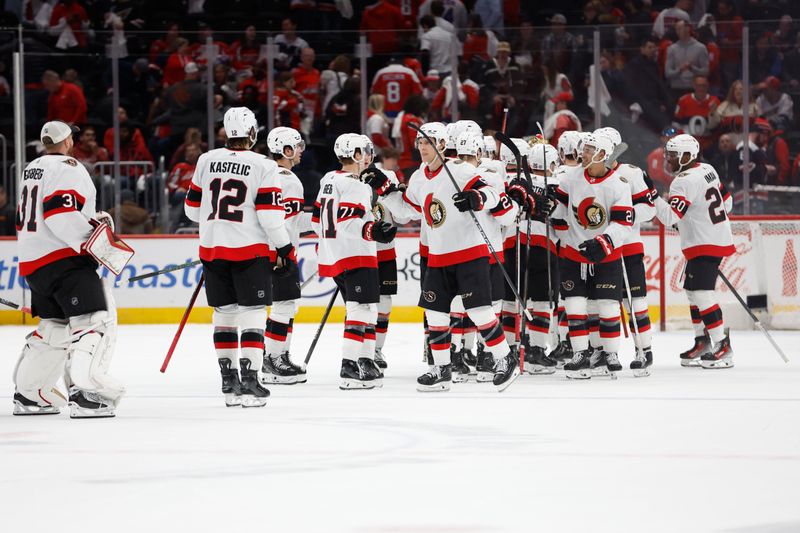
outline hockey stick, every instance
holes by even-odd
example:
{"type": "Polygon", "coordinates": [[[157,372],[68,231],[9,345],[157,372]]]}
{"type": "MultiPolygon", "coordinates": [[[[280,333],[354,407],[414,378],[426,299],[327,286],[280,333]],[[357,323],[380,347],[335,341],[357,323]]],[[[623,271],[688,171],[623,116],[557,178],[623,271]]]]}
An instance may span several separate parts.
{"type": "Polygon", "coordinates": [[[132,277],[128,279],[128,282],[131,283],[144,279],[157,276],[162,274],[195,266],[201,264],[201,260],[197,260],[186,263],[177,265],[173,265],[157,271],[132,277]]]}
{"type": "MultiPolygon", "coordinates": [[[[508,107],[504,107],[503,112],[504,113],[503,118],[501,129],[501,133],[505,135],[508,115],[509,109],[508,107]]],[[[500,152],[501,150],[499,137],[495,136],[496,142],[496,154],[498,161],[500,158],[500,152]]]]}
{"type": "Polygon", "coordinates": [[[302,366],[303,371],[305,371],[320,337],[323,329],[326,323],[336,298],[339,293],[339,289],[337,286],[327,306],[323,316],[321,322],[309,348],[302,366]]]}
{"type": "MultiPolygon", "coordinates": [[[[490,240],[485,232],[476,215],[472,210],[468,211],[487,247],[495,261],[499,266],[507,283],[511,288],[517,301],[522,305],[523,311],[528,319],[532,321],[532,317],[528,311],[510,277],[505,269],[490,240]]],[[[462,192],[446,163],[437,146],[429,136],[416,124],[410,123],[409,125],[423,136],[433,149],[445,170],[452,184],[459,194],[462,192]]]]}
{"type": "Polygon", "coordinates": [[[0,304],[4,305],[13,309],[18,310],[24,313],[28,314],[32,314],[30,307],[22,306],[11,301],[0,298],[0,304]]]}
{"type": "MultiPolygon", "coordinates": [[[[546,236],[547,258],[548,294],[550,305],[551,314],[553,309],[553,308],[557,306],[554,301],[554,297],[552,285],[551,258],[551,253],[550,248],[551,238],[550,215],[546,212],[545,219],[546,236]]],[[[543,153],[545,195],[549,194],[547,175],[548,171],[546,149],[543,153]]],[[[541,124],[537,121],[537,126],[544,141],[547,142],[541,124]]]]}
{"type": "Polygon", "coordinates": [[[633,303],[626,267],[624,262],[624,258],[620,257],[622,267],[623,279],[629,306],[629,313],[631,321],[633,327],[634,339],[638,355],[644,360],[644,352],[641,346],[641,339],[639,333],[638,324],[636,318],[636,314],[633,303]]]}
{"type": "Polygon", "coordinates": [[[161,374],[165,372],[174,352],[185,325],[192,310],[199,293],[204,283],[204,274],[201,274],[200,279],[192,295],[188,305],[182,318],[177,331],[174,337],[171,345],[160,369],[161,374]]]}
{"type": "Polygon", "coordinates": [[[300,289],[301,291],[305,288],[316,278],[318,274],[318,270],[317,270],[307,279],[300,285],[300,289]]]}
{"type": "Polygon", "coordinates": [[[623,332],[626,339],[629,338],[629,330],[627,325],[625,312],[624,309],[623,305],[620,301],[620,313],[623,332]]]}
{"type": "Polygon", "coordinates": [[[748,314],[753,321],[755,326],[765,335],[770,343],[777,352],[784,362],[789,363],[789,360],[783,351],[773,338],[769,332],[758,319],[748,306],[734,287],[720,269],[717,269],[721,278],[734,295],[738,301],[748,314]]]}

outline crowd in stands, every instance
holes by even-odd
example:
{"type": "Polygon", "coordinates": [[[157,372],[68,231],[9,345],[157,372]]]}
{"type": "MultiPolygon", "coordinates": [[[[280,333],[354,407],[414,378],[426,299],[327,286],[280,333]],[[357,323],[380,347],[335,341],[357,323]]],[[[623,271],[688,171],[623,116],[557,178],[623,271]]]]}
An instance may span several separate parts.
{"type": "MultiPolygon", "coordinates": [[[[333,166],[332,142],[340,133],[361,131],[361,79],[366,76],[368,119],[365,127],[387,166],[406,172],[418,163],[411,124],[432,120],[450,121],[455,106],[461,118],[473,119],[489,131],[505,128],[509,136],[534,136],[540,123],[553,144],[564,130],[593,128],[596,108],[604,123],[618,128],[631,146],[628,159],[645,167],[661,189],[672,180],[663,163],[663,142],[681,130],[699,137],[705,159],[714,163],[732,190],[742,190],[742,155],[749,150],[751,184],[800,185],[800,135],[793,103],[800,95],[800,26],[795,19],[800,3],[777,0],[565,0],[555,3],[490,0],[292,0],[264,2],[249,0],[160,0],[157,7],[143,0],[6,0],[1,26],[24,28],[27,138],[36,139],[42,122],[55,119],[79,126],[74,154],[94,176],[106,209],[113,200],[112,163],[116,141],[123,166],[121,183],[126,231],[172,231],[191,224],[182,216],[182,202],[199,154],[226,142],[220,119],[230,106],[243,105],[253,110],[263,128],[255,149],[266,154],[266,131],[279,124],[297,128],[309,146],[297,171],[305,185],[307,203],[316,196],[320,176],[333,166]],[[109,44],[119,49],[119,109],[114,109],[109,44]],[[743,21],[749,21],[749,79],[742,80],[743,21]],[[356,46],[363,34],[372,49],[363,73],[356,46]],[[748,140],[742,137],[745,85],[750,88],[748,140]],[[153,190],[154,176],[163,160],[165,195],[153,190]],[[213,78],[211,105],[214,136],[208,135],[208,74],[213,78]],[[600,60],[595,69],[594,29],[600,28],[600,60]],[[267,33],[274,38],[273,62],[267,65],[267,33]],[[170,211],[167,223],[154,216],[165,202],[170,211]],[[119,140],[113,135],[113,112],[120,118],[119,140]],[[274,97],[268,101],[270,78],[274,97]]],[[[10,110],[11,53],[17,49],[17,30],[0,31],[0,105],[10,110]]],[[[8,183],[0,192],[0,222],[14,200],[7,197],[8,183]]],[[[0,128],[8,139],[13,135],[10,111],[0,128]]],[[[34,142],[26,144],[29,160],[43,149],[34,142]]]]}

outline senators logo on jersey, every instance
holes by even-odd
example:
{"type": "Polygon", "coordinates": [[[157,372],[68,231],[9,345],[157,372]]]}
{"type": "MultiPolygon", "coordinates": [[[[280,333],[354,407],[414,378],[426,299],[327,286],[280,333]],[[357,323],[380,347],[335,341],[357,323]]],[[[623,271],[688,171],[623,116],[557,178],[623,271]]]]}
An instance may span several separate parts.
{"type": "Polygon", "coordinates": [[[595,197],[587,197],[577,206],[572,207],[574,217],[581,225],[584,229],[596,229],[604,225],[607,219],[606,211],[603,206],[595,202],[595,197]]]}
{"type": "Polygon", "coordinates": [[[435,228],[439,227],[444,223],[446,216],[446,210],[444,204],[439,200],[434,198],[432,193],[426,197],[424,204],[424,214],[426,222],[430,227],[435,228]]]}
{"type": "Polygon", "coordinates": [[[383,221],[385,216],[385,210],[384,206],[380,203],[376,203],[374,207],[373,208],[373,215],[376,221],[383,221]]]}

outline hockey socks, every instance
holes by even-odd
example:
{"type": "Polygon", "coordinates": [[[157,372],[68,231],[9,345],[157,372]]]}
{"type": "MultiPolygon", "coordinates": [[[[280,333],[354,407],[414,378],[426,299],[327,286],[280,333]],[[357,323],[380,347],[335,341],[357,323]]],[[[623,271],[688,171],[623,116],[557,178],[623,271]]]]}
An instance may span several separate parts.
{"type": "MultiPolygon", "coordinates": [[[[687,291],[687,295],[691,303],[697,308],[702,324],[710,337],[713,343],[719,343],[725,338],[723,317],[722,312],[716,300],[715,291],[707,290],[699,291],[687,291]]],[[[703,332],[697,333],[697,327],[695,327],[696,336],[702,336],[703,332]]]]}

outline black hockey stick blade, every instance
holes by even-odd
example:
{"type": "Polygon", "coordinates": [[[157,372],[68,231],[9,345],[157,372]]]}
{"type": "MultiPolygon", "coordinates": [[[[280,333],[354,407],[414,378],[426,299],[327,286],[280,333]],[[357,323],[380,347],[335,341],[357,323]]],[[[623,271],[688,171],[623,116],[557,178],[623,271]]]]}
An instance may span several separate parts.
{"type": "Polygon", "coordinates": [[[128,282],[131,283],[166,273],[187,268],[201,264],[201,260],[197,260],[178,265],[174,265],[157,271],[132,277],[128,279],[128,282]]]}
{"type": "Polygon", "coordinates": [[[512,153],[518,162],[518,167],[521,163],[521,154],[518,148],[509,136],[502,132],[496,132],[494,136],[496,140],[497,140],[507,147],[512,153]]]}
{"type": "Polygon", "coordinates": [[[0,304],[4,305],[13,309],[19,309],[20,307],[19,305],[11,301],[1,298],[0,299],[0,304]]]}

